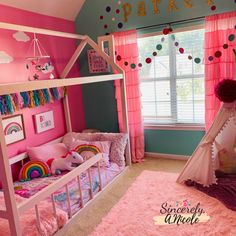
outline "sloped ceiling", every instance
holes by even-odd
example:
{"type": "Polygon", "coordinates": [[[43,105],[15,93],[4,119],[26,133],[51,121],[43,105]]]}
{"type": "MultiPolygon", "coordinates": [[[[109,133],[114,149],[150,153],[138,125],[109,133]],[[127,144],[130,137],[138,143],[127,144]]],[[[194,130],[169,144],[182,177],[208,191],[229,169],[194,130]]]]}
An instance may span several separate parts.
{"type": "Polygon", "coordinates": [[[46,15],[60,18],[74,21],[85,1],[86,0],[0,0],[0,4],[18,8],[21,9],[46,15]]]}

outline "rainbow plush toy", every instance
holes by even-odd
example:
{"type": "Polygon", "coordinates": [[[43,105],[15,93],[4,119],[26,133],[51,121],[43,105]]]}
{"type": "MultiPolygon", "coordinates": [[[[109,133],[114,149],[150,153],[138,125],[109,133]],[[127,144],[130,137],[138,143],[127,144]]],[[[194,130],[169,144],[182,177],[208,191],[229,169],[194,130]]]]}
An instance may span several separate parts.
{"type": "Polygon", "coordinates": [[[78,146],[75,148],[75,151],[80,154],[85,151],[87,152],[91,152],[95,155],[101,152],[99,148],[97,146],[89,144],[83,144],[78,146]]]}
{"type": "Polygon", "coordinates": [[[45,162],[39,161],[30,161],[23,165],[19,174],[19,180],[22,181],[28,181],[32,179],[42,177],[46,177],[51,175],[51,172],[49,167],[45,162]]]}

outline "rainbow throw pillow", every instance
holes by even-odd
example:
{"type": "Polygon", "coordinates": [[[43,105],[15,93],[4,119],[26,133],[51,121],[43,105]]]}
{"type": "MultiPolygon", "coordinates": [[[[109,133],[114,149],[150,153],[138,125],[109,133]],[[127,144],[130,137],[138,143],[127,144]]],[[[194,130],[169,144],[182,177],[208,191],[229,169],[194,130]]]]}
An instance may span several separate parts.
{"type": "Polygon", "coordinates": [[[51,175],[51,171],[49,167],[45,162],[39,161],[30,161],[28,162],[22,166],[22,167],[19,174],[19,181],[27,181],[31,180],[35,178],[43,177],[47,177],[51,175]]]}
{"type": "Polygon", "coordinates": [[[77,146],[75,149],[75,151],[81,155],[86,159],[87,159],[101,152],[101,151],[97,146],[90,144],[84,144],[77,146]]]}

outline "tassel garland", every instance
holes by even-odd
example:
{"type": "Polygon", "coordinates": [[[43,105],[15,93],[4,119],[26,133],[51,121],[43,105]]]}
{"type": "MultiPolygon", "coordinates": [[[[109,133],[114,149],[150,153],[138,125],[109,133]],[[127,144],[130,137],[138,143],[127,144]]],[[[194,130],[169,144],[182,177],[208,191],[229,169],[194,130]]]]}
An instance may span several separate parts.
{"type": "Polygon", "coordinates": [[[24,108],[32,108],[42,106],[46,104],[54,102],[59,100],[65,96],[64,89],[60,87],[60,91],[58,88],[52,88],[48,89],[44,89],[25,92],[16,93],[8,95],[4,95],[0,96],[0,114],[3,115],[13,114],[14,112],[24,108]]]}
{"type": "Polygon", "coordinates": [[[50,103],[50,98],[49,93],[47,89],[42,89],[42,92],[46,103],[50,103]]]}
{"type": "Polygon", "coordinates": [[[5,95],[5,99],[7,107],[8,110],[11,115],[14,111],[11,101],[10,95],[5,95]]]}
{"type": "Polygon", "coordinates": [[[45,104],[45,100],[44,95],[42,90],[38,90],[39,106],[40,105],[44,106],[45,104]]]}
{"type": "Polygon", "coordinates": [[[38,93],[38,91],[36,90],[34,90],[33,93],[34,102],[36,107],[40,106],[39,98],[38,93]]]}
{"type": "Polygon", "coordinates": [[[54,99],[55,100],[59,100],[60,98],[59,99],[59,94],[57,88],[50,88],[50,90],[51,94],[54,99]]]}
{"type": "Polygon", "coordinates": [[[35,102],[34,98],[33,93],[32,91],[29,91],[29,99],[30,101],[29,106],[30,108],[34,108],[35,106],[35,102]]]}

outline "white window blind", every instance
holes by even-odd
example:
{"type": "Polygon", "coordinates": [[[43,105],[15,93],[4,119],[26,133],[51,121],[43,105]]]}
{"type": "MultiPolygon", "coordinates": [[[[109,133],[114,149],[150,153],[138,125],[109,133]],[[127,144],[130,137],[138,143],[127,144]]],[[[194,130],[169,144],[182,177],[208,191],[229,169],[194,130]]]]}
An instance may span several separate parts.
{"type": "Polygon", "coordinates": [[[203,49],[204,31],[202,28],[197,30],[185,31],[165,36],[160,35],[145,37],[140,37],[138,40],[139,53],[143,66],[140,72],[142,99],[142,112],[145,123],[170,124],[204,124],[205,109],[204,80],[203,49]],[[157,52],[157,56],[151,56],[152,60],[150,64],[145,63],[145,59],[151,55],[153,51],[157,52]],[[197,63],[193,60],[198,57],[202,62],[197,63]],[[183,48],[184,52],[182,55],[179,51],[179,48],[183,48]],[[160,44],[162,48],[160,49],[160,44]]]}

